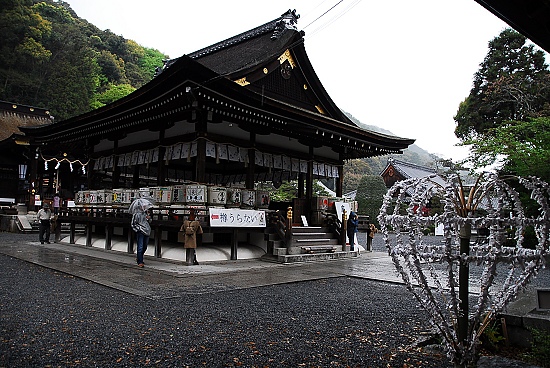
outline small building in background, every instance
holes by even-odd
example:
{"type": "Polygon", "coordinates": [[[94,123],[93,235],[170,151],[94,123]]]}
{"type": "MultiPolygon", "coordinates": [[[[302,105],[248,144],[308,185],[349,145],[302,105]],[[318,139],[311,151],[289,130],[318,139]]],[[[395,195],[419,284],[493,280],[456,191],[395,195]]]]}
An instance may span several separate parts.
{"type": "Polygon", "coordinates": [[[445,182],[444,178],[437,174],[436,169],[426,167],[402,161],[397,160],[393,158],[389,158],[386,166],[380,175],[382,176],[387,188],[391,188],[396,182],[413,178],[424,178],[430,176],[434,176],[432,181],[445,187],[445,182]]]}
{"type": "Polygon", "coordinates": [[[27,138],[22,135],[18,127],[32,127],[45,125],[53,122],[53,118],[47,109],[30,106],[4,101],[0,101],[0,205],[5,206],[12,206],[18,203],[28,203],[35,183],[29,183],[29,177],[31,168],[28,166],[31,156],[36,153],[32,152],[27,138]]]}

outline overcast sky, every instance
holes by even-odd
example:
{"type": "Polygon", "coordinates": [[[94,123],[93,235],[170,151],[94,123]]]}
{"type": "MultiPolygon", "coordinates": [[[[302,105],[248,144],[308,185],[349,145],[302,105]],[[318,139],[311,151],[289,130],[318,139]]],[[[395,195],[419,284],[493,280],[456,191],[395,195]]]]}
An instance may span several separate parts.
{"type": "Polygon", "coordinates": [[[108,29],[143,46],[157,49],[173,58],[189,53],[249,30],[276,18],[289,9],[296,9],[301,16],[297,28],[305,31],[305,48],[315,70],[328,93],[339,107],[366,124],[379,126],[398,136],[415,139],[420,147],[430,152],[455,161],[467,155],[467,149],[454,146],[458,141],[454,135],[454,117],[460,102],[469,95],[474,75],[488,51],[488,43],[508,26],[473,0],[393,0],[293,0],[266,1],[254,0],[211,0],[193,1],[171,0],[66,0],[78,15],[103,30],[108,29]],[[317,20],[325,11],[334,8],[317,20]]]}

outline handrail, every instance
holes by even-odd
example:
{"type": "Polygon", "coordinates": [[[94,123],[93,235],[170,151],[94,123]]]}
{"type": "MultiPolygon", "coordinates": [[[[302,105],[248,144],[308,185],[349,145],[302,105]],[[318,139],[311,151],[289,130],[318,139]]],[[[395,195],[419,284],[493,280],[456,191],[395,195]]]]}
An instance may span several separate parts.
{"type": "Polygon", "coordinates": [[[279,237],[283,242],[286,247],[287,245],[287,235],[286,216],[282,214],[279,210],[277,210],[272,212],[268,212],[269,222],[274,225],[274,228],[276,232],[279,237]]]}
{"type": "Polygon", "coordinates": [[[325,215],[330,231],[334,232],[339,240],[341,245],[344,247],[346,246],[346,240],[345,227],[341,219],[334,213],[325,213],[325,215]]]}

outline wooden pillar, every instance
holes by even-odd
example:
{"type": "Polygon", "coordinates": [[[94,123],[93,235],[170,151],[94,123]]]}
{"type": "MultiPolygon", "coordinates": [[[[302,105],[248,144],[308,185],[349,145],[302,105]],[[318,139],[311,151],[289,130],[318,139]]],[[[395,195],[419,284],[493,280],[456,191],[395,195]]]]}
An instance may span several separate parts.
{"type": "Polygon", "coordinates": [[[156,258],[161,258],[162,242],[162,231],[160,227],[161,226],[156,226],[155,229],[155,250],[154,254],[156,258]]]}
{"type": "Polygon", "coordinates": [[[86,181],[87,189],[93,188],[92,187],[93,171],[90,167],[90,170],[87,170],[86,175],[86,181]]]}
{"type": "Polygon", "coordinates": [[[206,183],[206,167],[205,169],[206,161],[206,140],[203,138],[199,138],[197,142],[197,155],[195,158],[195,181],[199,183],[206,183]]]}
{"type": "Polygon", "coordinates": [[[194,161],[195,165],[194,180],[199,183],[206,183],[206,146],[207,124],[204,114],[199,110],[193,112],[193,115],[191,119],[195,121],[195,130],[197,133],[198,140],[197,141],[197,155],[194,161]]]}
{"type": "Polygon", "coordinates": [[[340,243],[342,246],[342,251],[349,251],[350,247],[347,246],[346,238],[347,234],[347,223],[348,215],[346,211],[347,210],[343,210],[341,221],[342,223],[342,230],[340,236],[340,243]]]}
{"type": "Polygon", "coordinates": [[[248,150],[248,161],[246,171],[246,178],[245,183],[246,189],[254,190],[255,178],[255,148],[256,134],[252,131],[249,136],[250,146],[248,150]]]}
{"type": "Polygon", "coordinates": [[[113,153],[114,157],[113,162],[113,169],[112,182],[113,188],[119,188],[120,184],[119,182],[120,180],[120,175],[121,173],[119,165],[119,154],[118,143],[118,139],[114,140],[114,144],[113,153]]]}
{"type": "Polygon", "coordinates": [[[71,244],[75,244],[75,235],[76,227],[74,222],[71,222],[70,224],[70,228],[69,243],[71,244]]]}
{"type": "Polygon", "coordinates": [[[304,173],[299,173],[298,176],[298,198],[304,198],[304,189],[305,177],[304,173]]]}
{"type": "Polygon", "coordinates": [[[343,165],[339,165],[338,168],[338,176],[336,179],[336,186],[335,190],[336,194],[336,197],[342,197],[343,195],[343,165]]]}
{"type": "Polygon", "coordinates": [[[38,192],[38,159],[39,155],[38,150],[40,149],[36,146],[35,151],[30,159],[30,174],[29,178],[30,188],[29,187],[30,195],[28,209],[30,212],[35,210],[35,196],[38,192]]]}
{"type": "Polygon", "coordinates": [[[291,248],[292,244],[293,235],[292,230],[293,216],[293,212],[292,207],[288,207],[287,209],[286,222],[285,224],[286,226],[285,238],[287,250],[288,253],[288,249],[291,248]]]}
{"type": "MultiPolygon", "coordinates": [[[[93,184],[94,170],[94,166],[92,161],[89,162],[93,164],[88,166],[88,170],[86,170],[87,178],[87,187],[88,189],[92,188],[93,184]]],[[[87,139],[86,144],[87,145],[86,149],[88,153],[88,157],[92,157],[93,155],[93,147],[89,142],[87,139]]],[[[59,190],[56,187],[55,191],[59,190]]],[[[59,185],[59,183],[56,184],[59,185]]]]}
{"type": "Polygon", "coordinates": [[[133,253],[134,234],[134,231],[131,229],[129,229],[127,239],[128,239],[127,248],[127,252],[131,254],[132,253],[133,253]]]}
{"type": "Polygon", "coordinates": [[[239,233],[238,228],[234,228],[233,231],[232,235],[231,254],[231,260],[237,260],[238,244],[238,237],[239,233]]]}
{"type": "MultiPolygon", "coordinates": [[[[159,145],[159,149],[157,167],[157,185],[161,186],[165,184],[166,172],[166,167],[164,157],[166,149],[164,146],[165,129],[161,129],[159,132],[159,137],[158,141],[159,145]]],[[[138,169],[139,171],[139,166],[138,169]]]]}
{"type": "Polygon", "coordinates": [[[140,176],[140,165],[136,164],[134,167],[133,175],[132,180],[132,187],[135,188],[139,188],[140,176]]]}
{"type": "Polygon", "coordinates": [[[309,157],[307,165],[306,182],[306,198],[311,201],[313,194],[313,160],[314,156],[313,147],[309,146],[309,157]]]}
{"type": "Polygon", "coordinates": [[[111,250],[112,248],[112,243],[113,229],[113,225],[109,223],[107,223],[105,229],[105,249],[107,250],[111,250]]]}
{"type": "Polygon", "coordinates": [[[89,222],[87,222],[85,228],[85,233],[86,239],[85,246],[87,247],[91,247],[92,245],[92,229],[93,225],[89,222]]]}

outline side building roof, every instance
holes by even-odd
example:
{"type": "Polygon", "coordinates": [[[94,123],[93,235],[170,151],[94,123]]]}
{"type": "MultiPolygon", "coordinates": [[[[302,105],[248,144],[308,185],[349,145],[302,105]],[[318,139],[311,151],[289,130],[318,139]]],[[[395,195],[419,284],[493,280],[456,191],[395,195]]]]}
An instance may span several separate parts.
{"type": "Polygon", "coordinates": [[[435,175],[432,180],[436,183],[442,186],[446,185],[445,179],[439,175],[435,169],[411,163],[397,160],[393,158],[389,158],[386,166],[379,175],[384,176],[389,170],[393,170],[399,174],[404,180],[412,178],[424,178],[430,176],[435,175]]]}

